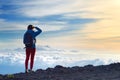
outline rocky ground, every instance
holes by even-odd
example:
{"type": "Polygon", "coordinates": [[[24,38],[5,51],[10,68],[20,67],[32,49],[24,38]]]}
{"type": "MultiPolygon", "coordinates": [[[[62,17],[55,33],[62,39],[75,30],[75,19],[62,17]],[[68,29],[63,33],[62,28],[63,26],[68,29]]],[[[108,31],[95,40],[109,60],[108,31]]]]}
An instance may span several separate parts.
{"type": "Polygon", "coordinates": [[[113,64],[107,65],[95,66],[89,65],[82,67],[74,66],[76,67],[67,67],[59,66],[59,65],[54,68],[49,68],[45,70],[39,69],[34,72],[26,74],[24,73],[20,73],[5,75],[0,75],[0,80],[120,80],[120,63],[115,63],[113,64]]]}

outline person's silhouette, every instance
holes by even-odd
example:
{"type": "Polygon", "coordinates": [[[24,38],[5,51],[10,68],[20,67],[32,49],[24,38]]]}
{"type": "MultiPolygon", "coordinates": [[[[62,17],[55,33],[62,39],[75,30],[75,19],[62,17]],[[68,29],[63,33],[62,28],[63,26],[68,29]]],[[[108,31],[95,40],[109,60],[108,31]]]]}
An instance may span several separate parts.
{"type": "Polygon", "coordinates": [[[35,27],[32,25],[28,25],[27,30],[24,35],[23,40],[24,45],[25,43],[26,53],[25,66],[25,72],[28,73],[28,65],[29,59],[30,57],[30,70],[29,71],[32,71],[34,62],[34,58],[36,50],[36,44],[35,46],[36,40],[36,36],[40,34],[42,31],[40,28],[36,27],[35,27]],[[38,30],[36,31],[32,30],[34,29],[38,30]]]}

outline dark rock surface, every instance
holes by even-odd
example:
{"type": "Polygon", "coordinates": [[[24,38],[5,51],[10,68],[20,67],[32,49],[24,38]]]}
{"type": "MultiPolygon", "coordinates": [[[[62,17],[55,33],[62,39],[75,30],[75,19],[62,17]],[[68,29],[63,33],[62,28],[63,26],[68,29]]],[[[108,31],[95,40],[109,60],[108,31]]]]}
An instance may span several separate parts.
{"type": "Polygon", "coordinates": [[[73,67],[64,67],[59,65],[54,68],[49,68],[45,70],[39,69],[34,72],[26,74],[27,73],[19,73],[8,75],[0,75],[0,80],[120,80],[120,63],[113,63],[115,64],[105,65],[97,66],[89,65],[82,67],[75,66],[73,67]]]}

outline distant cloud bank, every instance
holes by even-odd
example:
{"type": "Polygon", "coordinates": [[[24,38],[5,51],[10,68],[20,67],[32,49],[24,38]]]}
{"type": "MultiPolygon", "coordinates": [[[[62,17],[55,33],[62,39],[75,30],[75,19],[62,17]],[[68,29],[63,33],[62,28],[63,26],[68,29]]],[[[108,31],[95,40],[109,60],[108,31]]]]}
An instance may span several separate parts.
{"type": "MultiPolygon", "coordinates": [[[[103,53],[99,54],[94,53],[94,51],[88,52],[83,51],[85,50],[68,50],[58,49],[51,47],[47,45],[43,46],[38,46],[35,58],[35,68],[40,68],[45,69],[49,67],[53,67],[57,65],[70,66],[70,67],[75,66],[82,66],[90,64],[95,65],[102,65],[109,64],[114,62],[118,62],[119,60],[119,58],[115,58],[115,57],[120,56],[120,55],[115,56],[111,54],[111,55],[106,53],[106,54],[103,53]]],[[[14,49],[10,49],[2,50],[0,52],[0,64],[5,64],[9,63],[9,65],[20,65],[18,66],[24,65],[25,55],[24,49],[18,48],[14,49]]]]}

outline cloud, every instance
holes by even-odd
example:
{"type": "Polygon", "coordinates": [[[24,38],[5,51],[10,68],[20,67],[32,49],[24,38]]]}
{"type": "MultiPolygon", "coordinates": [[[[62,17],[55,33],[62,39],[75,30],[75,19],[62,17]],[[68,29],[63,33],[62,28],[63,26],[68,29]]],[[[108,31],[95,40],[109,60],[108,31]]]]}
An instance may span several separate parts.
{"type": "Polygon", "coordinates": [[[31,1],[30,2],[26,1],[26,4],[29,4],[26,6],[22,5],[24,6],[19,10],[17,10],[21,13],[23,13],[23,15],[30,17],[38,17],[52,15],[60,14],[65,13],[77,11],[76,8],[73,7],[77,4],[75,2],[66,0],[66,1],[55,0],[51,2],[48,1],[50,0],[45,0],[45,3],[44,1],[42,2],[37,0],[37,2],[33,1],[35,2],[31,1]],[[71,4],[72,2],[72,6],[71,4]],[[49,10],[48,8],[49,6],[49,10]],[[31,13],[33,14],[30,14],[31,13]]]}
{"type": "Polygon", "coordinates": [[[21,22],[10,22],[5,19],[0,19],[0,23],[2,26],[1,27],[1,31],[6,30],[18,30],[22,28],[22,27],[26,25],[24,24],[19,23],[21,22]]]}
{"type": "Polygon", "coordinates": [[[6,20],[1,18],[0,21],[0,22],[4,22],[6,20]]]}
{"type": "MultiPolygon", "coordinates": [[[[99,59],[96,59],[92,60],[83,60],[75,62],[74,62],[70,65],[72,65],[79,66],[77,65],[82,66],[89,65],[90,64],[95,66],[102,65],[106,65],[104,61],[99,59]]],[[[108,64],[112,63],[110,62],[106,63],[108,64]]]]}
{"type": "Polygon", "coordinates": [[[119,28],[120,30],[119,25],[120,27],[119,20],[119,15],[120,11],[118,10],[120,6],[117,4],[120,4],[120,2],[117,0],[105,0],[107,1],[101,0],[99,1],[91,0],[92,3],[88,2],[88,4],[86,3],[90,7],[86,6],[87,7],[83,9],[88,12],[84,13],[83,13],[80,15],[78,13],[77,17],[78,15],[80,16],[83,18],[97,18],[98,20],[96,22],[85,24],[83,28],[77,32],[84,35],[85,36],[78,39],[83,42],[83,45],[80,46],[81,47],[83,46],[83,48],[91,48],[95,49],[108,50],[119,51],[119,46],[120,48],[119,43],[120,45],[119,38],[120,35],[119,28]]]}
{"type": "Polygon", "coordinates": [[[24,59],[25,55],[21,54],[20,52],[8,51],[6,53],[5,51],[3,55],[1,52],[0,59],[0,64],[8,64],[9,62],[9,65],[14,65],[19,64],[23,63],[22,64],[24,63],[24,59]],[[13,56],[14,56],[14,57],[13,58],[13,56]]]}
{"type": "MultiPolygon", "coordinates": [[[[95,65],[102,65],[109,64],[115,62],[119,62],[119,60],[120,60],[118,56],[120,56],[119,54],[115,55],[112,52],[110,55],[110,52],[104,51],[99,52],[101,51],[96,52],[98,51],[92,51],[91,49],[91,52],[86,50],[71,50],[59,49],[51,47],[47,45],[43,45],[45,46],[38,46],[35,58],[35,69],[40,68],[45,69],[49,67],[53,67],[57,65],[70,66],[70,67],[75,66],[82,66],[90,64],[95,65]]],[[[25,55],[25,50],[20,48],[15,48],[17,49],[8,49],[0,50],[0,64],[4,64],[4,65],[9,63],[9,65],[14,65],[19,64],[19,66],[24,65],[25,55]]]]}
{"type": "Polygon", "coordinates": [[[80,7],[82,7],[85,2],[84,0],[78,0],[74,1],[70,0],[72,1],[67,0],[63,1],[59,0],[54,0],[50,2],[49,0],[40,1],[38,0],[33,1],[31,0],[27,1],[29,0],[24,1],[24,2],[23,4],[23,0],[22,1],[18,1],[12,0],[14,1],[5,1],[1,4],[4,5],[17,6],[19,6],[15,8],[15,9],[18,14],[19,12],[21,16],[22,15],[26,17],[26,16],[29,17],[36,17],[36,18],[38,17],[52,15],[67,13],[72,12],[76,12],[80,11],[80,7]]]}
{"type": "Polygon", "coordinates": [[[0,19],[0,24],[2,25],[0,31],[4,31],[4,32],[12,30],[10,31],[17,31],[26,30],[26,29],[29,24],[33,24],[34,26],[38,26],[39,27],[44,31],[52,31],[59,30],[65,26],[61,26],[65,23],[60,21],[47,22],[47,23],[36,20],[34,21],[28,20],[30,21],[23,21],[25,22],[21,21],[17,22],[13,21],[8,21],[5,19],[0,19]]]}

